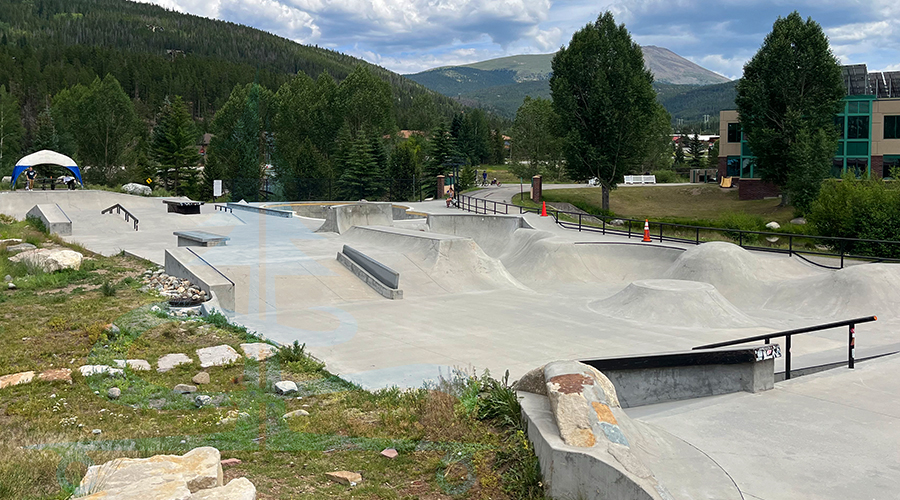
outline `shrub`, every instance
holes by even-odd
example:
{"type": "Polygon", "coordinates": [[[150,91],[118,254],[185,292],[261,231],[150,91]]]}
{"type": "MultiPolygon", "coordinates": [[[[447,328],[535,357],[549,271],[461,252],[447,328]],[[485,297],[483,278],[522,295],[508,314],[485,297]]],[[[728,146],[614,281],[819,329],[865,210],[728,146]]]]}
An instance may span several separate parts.
{"type": "Polygon", "coordinates": [[[104,297],[112,297],[116,295],[116,286],[109,281],[106,281],[101,285],[100,290],[104,297]]]}
{"type": "Polygon", "coordinates": [[[316,372],[324,368],[324,364],[312,358],[309,354],[305,352],[305,343],[301,344],[295,340],[293,344],[285,345],[279,347],[276,354],[279,361],[285,364],[294,371],[303,372],[316,372]]]}
{"type": "Polygon", "coordinates": [[[759,240],[759,235],[751,234],[742,234],[737,231],[766,231],[765,220],[759,216],[743,213],[731,212],[723,215],[721,221],[722,226],[728,229],[738,230],[736,231],[724,231],[725,236],[735,241],[746,243],[754,243],[759,240]]]}
{"type": "Polygon", "coordinates": [[[674,170],[656,170],[651,172],[655,177],[657,183],[681,183],[688,182],[688,180],[682,176],[678,175],[674,170]]]}
{"type": "MultiPolygon", "coordinates": [[[[824,182],[817,199],[813,202],[807,219],[823,236],[882,240],[898,240],[900,236],[900,190],[878,179],[870,178],[858,179],[848,172],[841,180],[834,179],[824,182]]],[[[900,244],[860,243],[852,243],[843,249],[850,253],[883,257],[900,258],[900,244]]]]}

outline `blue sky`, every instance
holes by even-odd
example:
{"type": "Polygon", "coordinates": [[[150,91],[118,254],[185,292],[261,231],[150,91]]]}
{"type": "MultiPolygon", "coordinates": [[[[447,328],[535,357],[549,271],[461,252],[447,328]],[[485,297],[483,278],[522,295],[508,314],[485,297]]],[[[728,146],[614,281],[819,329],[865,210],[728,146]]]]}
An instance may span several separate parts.
{"type": "Polygon", "coordinates": [[[623,0],[611,2],[582,0],[563,1],[538,0],[146,0],[179,11],[249,25],[299,42],[332,48],[405,74],[445,65],[457,65],[516,54],[552,52],[568,42],[574,32],[595,19],[600,12],[609,10],[628,27],[637,43],[665,47],[705,67],[733,79],[741,75],[743,64],[756,52],[776,18],[796,10],[820,23],[827,32],[834,52],[843,63],[867,63],[870,70],[900,70],[900,0],[623,0]]]}

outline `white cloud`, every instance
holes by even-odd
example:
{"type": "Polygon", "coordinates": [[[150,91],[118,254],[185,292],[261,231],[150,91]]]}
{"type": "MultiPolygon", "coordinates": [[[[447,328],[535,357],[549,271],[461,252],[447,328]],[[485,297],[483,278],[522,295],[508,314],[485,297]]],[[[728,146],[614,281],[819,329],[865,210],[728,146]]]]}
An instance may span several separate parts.
{"type": "Polygon", "coordinates": [[[750,58],[741,56],[733,57],[729,57],[719,54],[713,54],[697,58],[689,58],[694,62],[710,70],[725,76],[730,79],[736,79],[741,77],[743,72],[743,67],[750,58]]]}

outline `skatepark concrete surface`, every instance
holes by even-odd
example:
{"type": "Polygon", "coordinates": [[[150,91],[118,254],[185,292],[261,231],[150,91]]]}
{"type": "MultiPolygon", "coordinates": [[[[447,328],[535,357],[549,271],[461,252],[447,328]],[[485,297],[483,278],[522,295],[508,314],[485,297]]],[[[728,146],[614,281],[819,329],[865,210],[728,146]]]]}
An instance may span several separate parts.
{"type": "MultiPolygon", "coordinates": [[[[536,214],[493,216],[468,214],[445,206],[444,200],[402,204],[427,218],[385,221],[373,226],[353,226],[341,233],[319,232],[325,217],[273,217],[246,211],[218,212],[208,203],[198,215],[169,214],[161,200],[100,191],[0,192],[0,212],[21,218],[36,204],[57,203],[72,221],[72,235],[64,238],[106,255],[123,250],[161,264],[166,250],[177,245],[173,231],[200,230],[231,237],[226,246],[192,249],[235,283],[235,311],[225,311],[232,319],[279,343],[301,342],[334,373],[366,388],[419,387],[457,369],[500,376],[508,369],[511,381],[549,361],[689,350],[695,346],[862,316],[877,315],[878,321],[857,326],[857,358],[900,352],[900,270],[893,264],[861,264],[833,272],[786,255],[747,251],[727,242],[681,245],[567,230],[536,214]],[[336,254],[346,244],[400,273],[403,300],[385,299],[336,261],[336,254]],[[138,232],[120,215],[99,213],[118,202],[141,220],[138,232]]],[[[774,390],[755,394],[741,393],[627,409],[631,418],[670,434],[716,461],[747,498],[782,499],[894,498],[900,477],[900,357],[893,355],[778,383],[774,390]]],[[[847,360],[847,328],[838,328],[793,338],[793,370],[847,360]]],[[[688,474],[683,464],[672,463],[660,476],[678,477],[688,474]]],[[[198,259],[187,265],[208,265],[198,259]]]]}

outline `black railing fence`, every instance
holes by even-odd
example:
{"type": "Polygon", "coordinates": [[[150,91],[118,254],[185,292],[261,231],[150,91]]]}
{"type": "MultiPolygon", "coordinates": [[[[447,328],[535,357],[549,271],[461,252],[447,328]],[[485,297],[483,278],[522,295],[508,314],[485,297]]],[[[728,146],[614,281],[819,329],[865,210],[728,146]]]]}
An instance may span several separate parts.
{"type": "Polygon", "coordinates": [[[260,179],[223,179],[223,191],[230,196],[231,201],[237,202],[242,199],[251,202],[308,201],[333,200],[354,200],[365,199],[369,201],[421,201],[427,197],[433,196],[434,190],[433,181],[429,184],[421,178],[403,178],[373,177],[358,181],[349,182],[334,178],[282,178],[271,177],[260,179]]]}
{"type": "MultiPolygon", "coordinates": [[[[798,257],[817,266],[834,269],[844,268],[846,259],[862,260],[873,262],[900,262],[900,241],[830,237],[779,232],[753,231],[689,225],[649,221],[651,241],[660,242],[677,242],[697,245],[710,241],[731,241],[745,249],[787,254],[798,257]]],[[[569,229],[638,238],[643,238],[645,221],[641,220],[589,214],[580,212],[558,210],[547,206],[547,214],[560,226],[569,229]]],[[[478,214],[508,214],[541,213],[541,208],[523,206],[460,194],[456,198],[455,205],[460,209],[478,214]]]]}
{"type": "Polygon", "coordinates": [[[791,378],[792,362],[791,354],[792,342],[792,336],[841,327],[848,326],[848,368],[853,369],[855,365],[856,329],[857,324],[872,322],[877,320],[876,316],[862,317],[795,329],[716,343],[694,347],[693,350],[704,349],[711,349],[753,342],[761,341],[765,344],[769,344],[771,339],[785,337],[785,347],[784,351],[785,361],[785,370],[784,375],[786,380],[791,378]]]}

